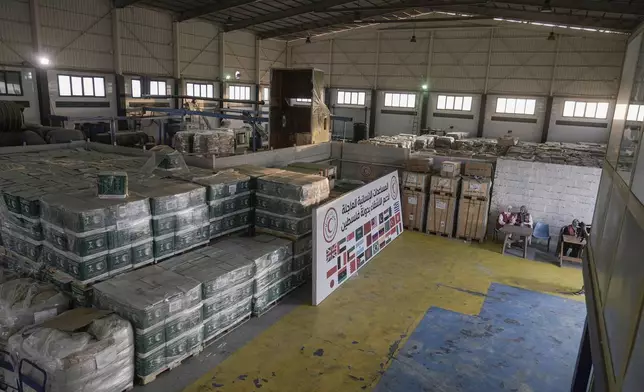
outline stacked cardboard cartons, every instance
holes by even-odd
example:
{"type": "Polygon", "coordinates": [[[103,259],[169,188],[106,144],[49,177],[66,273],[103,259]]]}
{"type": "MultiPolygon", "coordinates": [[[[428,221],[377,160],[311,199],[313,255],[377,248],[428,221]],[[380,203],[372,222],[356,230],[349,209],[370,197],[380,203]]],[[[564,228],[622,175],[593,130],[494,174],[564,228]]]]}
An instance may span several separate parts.
{"type": "Polygon", "coordinates": [[[457,237],[469,240],[477,240],[481,242],[485,239],[489,209],[491,187],[492,183],[491,179],[493,168],[491,163],[481,162],[468,162],[465,166],[465,176],[462,182],[462,188],[461,197],[459,201],[459,207],[457,229],[457,237]]]}
{"type": "Polygon", "coordinates": [[[460,162],[448,161],[443,161],[441,168],[441,175],[432,177],[430,183],[430,195],[428,209],[426,231],[427,233],[445,235],[452,238],[454,232],[454,227],[456,215],[456,206],[461,179],[461,166],[460,162]]]}
{"type": "Polygon", "coordinates": [[[423,231],[426,219],[427,203],[427,198],[429,187],[429,182],[433,166],[433,158],[416,154],[405,162],[405,170],[402,174],[403,227],[408,230],[423,231]]]}

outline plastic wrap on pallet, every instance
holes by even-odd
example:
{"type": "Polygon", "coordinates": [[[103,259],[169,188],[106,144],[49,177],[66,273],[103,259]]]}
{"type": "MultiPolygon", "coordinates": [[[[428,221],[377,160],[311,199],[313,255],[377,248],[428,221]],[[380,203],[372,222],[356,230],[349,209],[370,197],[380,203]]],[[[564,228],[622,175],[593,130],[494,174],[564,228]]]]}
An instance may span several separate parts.
{"type": "Polygon", "coordinates": [[[210,220],[211,219],[215,219],[241,210],[247,209],[251,207],[251,191],[211,201],[208,202],[210,220]]]}
{"type": "Polygon", "coordinates": [[[203,318],[207,319],[218,313],[239,303],[251,299],[253,294],[254,280],[249,280],[229,288],[218,292],[213,296],[205,300],[203,306],[203,318]]]}
{"type": "Polygon", "coordinates": [[[209,234],[211,239],[223,236],[223,235],[239,231],[249,227],[252,221],[252,217],[253,209],[250,208],[238,211],[220,217],[210,218],[209,234]]]}
{"type": "Polygon", "coordinates": [[[251,315],[252,307],[252,301],[250,297],[248,299],[237,302],[236,304],[221,311],[204,320],[203,329],[203,333],[204,341],[207,341],[215,337],[219,336],[225,331],[238,324],[251,315]]]}
{"type": "MultiPolygon", "coordinates": [[[[135,372],[138,377],[144,378],[169,368],[172,368],[179,364],[182,360],[195,353],[201,351],[203,339],[203,324],[200,325],[169,341],[151,351],[145,353],[141,353],[137,351],[135,361],[135,372]]],[[[140,337],[136,336],[135,340],[140,337]]]]}
{"type": "Polygon", "coordinates": [[[8,346],[16,361],[14,365],[16,369],[21,359],[29,360],[46,372],[46,383],[40,370],[29,365],[23,366],[23,374],[39,383],[46,384],[44,391],[49,392],[110,392],[126,390],[133,385],[134,371],[134,340],[130,323],[113,314],[94,320],[88,327],[86,332],[67,332],[56,329],[40,327],[29,328],[11,337],[8,346]]]}
{"type": "Polygon", "coordinates": [[[0,347],[13,334],[23,327],[40,323],[61,313],[69,308],[70,302],[69,298],[60,292],[52,284],[40,282],[30,278],[22,278],[6,281],[0,285],[0,347]]]}
{"type": "Polygon", "coordinates": [[[293,256],[292,265],[292,270],[295,271],[299,270],[307,266],[312,264],[312,259],[313,257],[312,250],[307,250],[309,251],[304,251],[303,253],[297,254],[293,256]]]}
{"type": "Polygon", "coordinates": [[[293,280],[291,275],[289,275],[274,283],[259,293],[254,294],[253,299],[253,307],[252,311],[253,315],[258,316],[262,314],[270,308],[273,304],[273,303],[281,298],[293,289],[293,280]]]}
{"type": "Polygon", "coordinates": [[[261,272],[256,274],[254,279],[253,292],[255,294],[262,292],[271,285],[292,274],[292,261],[289,257],[288,259],[273,265],[269,268],[261,270],[261,272]]]}
{"type": "Polygon", "coordinates": [[[315,175],[304,175],[300,173],[286,171],[261,177],[257,179],[257,192],[267,195],[301,202],[303,206],[307,206],[316,204],[328,198],[330,190],[328,179],[324,177],[315,175]]]}
{"type": "Polygon", "coordinates": [[[294,217],[310,217],[314,209],[314,205],[305,204],[299,201],[295,201],[279,197],[271,196],[258,192],[256,194],[256,208],[276,214],[294,217]]]}
{"type": "Polygon", "coordinates": [[[291,276],[292,280],[292,287],[296,287],[306,283],[312,280],[312,264],[310,264],[298,270],[294,270],[291,276]]]}
{"type": "Polygon", "coordinates": [[[215,247],[230,254],[237,254],[253,262],[255,266],[255,274],[260,274],[265,270],[275,265],[292,258],[292,242],[288,240],[265,234],[261,234],[253,237],[247,236],[232,237],[213,245],[215,247]]]}
{"type": "Polygon", "coordinates": [[[265,232],[274,233],[278,236],[285,236],[292,239],[299,239],[300,236],[304,236],[312,232],[312,216],[300,217],[295,217],[287,216],[270,212],[264,210],[256,209],[255,214],[255,226],[265,232]]]}
{"type": "Polygon", "coordinates": [[[182,153],[189,153],[193,152],[194,132],[190,131],[180,131],[175,134],[173,138],[173,148],[178,151],[182,153]]]}
{"type": "Polygon", "coordinates": [[[232,252],[230,248],[226,246],[227,239],[216,244],[172,258],[159,264],[159,267],[172,271],[178,274],[195,280],[201,283],[203,300],[219,296],[223,296],[224,292],[238,285],[251,280],[255,274],[255,266],[253,261],[238,253],[232,252]]]}
{"type": "Polygon", "coordinates": [[[155,217],[177,212],[201,205],[206,204],[206,189],[202,186],[195,184],[168,179],[157,179],[148,181],[144,183],[131,184],[132,191],[149,198],[150,202],[151,214],[155,217]]]}
{"type": "Polygon", "coordinates": [[[234,155],[235,151],[235,131],[224,128],[211,130],[195,132],[193,139],[193,153],[206,156],[225,156],[234,155]]]}
{"type": "Polygon", "coordinates": [[[141,168],[141,172],[150,175],[170,176],[180,174],[182,173],[189,174],[190,171],[184,159],[183,154],[167,146],[157,146],[152,150],[152,154],[141,168]]]}
{"type": "Polygon", "coordinates": [[[204,177],[197,177],[192,179],[192,182],[205,186],[207,189],[207,200],[209,201],[216,200],[248,192],[250,189],[250,183],[251,177],[232,170],[226,170],[204,177]]]}
{"type": "Polygon", "coordinates": [[[313,239],[312,235],[308,235],[300,238],[293,242],[293,254],[295,255],[299,255],[313,249],[313,239]]]}

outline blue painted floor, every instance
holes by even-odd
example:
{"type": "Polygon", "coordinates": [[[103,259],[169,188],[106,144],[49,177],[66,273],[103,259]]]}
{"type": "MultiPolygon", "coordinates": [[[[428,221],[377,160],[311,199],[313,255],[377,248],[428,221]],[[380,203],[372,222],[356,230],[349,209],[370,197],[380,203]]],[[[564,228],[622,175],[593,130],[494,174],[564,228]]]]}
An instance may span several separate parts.
{"type": "Polygon", "coordinates": [[[376,392],[413,392],[420,391],[443,392],[490,392],[501,391],[524,392],[569,392],[586,312],[584,303],[546,294],[493,283],[489,289],[479,316],[470,316],[438,308],[430,308],[405,345],[394,359],[376,387],[376,392]]]}

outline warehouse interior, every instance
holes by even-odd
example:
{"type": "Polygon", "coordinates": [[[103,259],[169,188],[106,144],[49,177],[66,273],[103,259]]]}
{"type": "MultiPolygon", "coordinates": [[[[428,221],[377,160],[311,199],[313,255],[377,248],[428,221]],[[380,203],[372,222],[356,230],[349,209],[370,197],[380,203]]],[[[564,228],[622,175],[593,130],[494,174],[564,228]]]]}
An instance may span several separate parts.
{"type": "Polygon", "coordinates": [[[644,387],[644,292],[641,256],[644,252],[644,159],[641,145],[644,103],[644,3],[624,0],[2,0],[0,12],[0,391],[122,392],[289,391],[594,392],[641,391],[644,387]]]}

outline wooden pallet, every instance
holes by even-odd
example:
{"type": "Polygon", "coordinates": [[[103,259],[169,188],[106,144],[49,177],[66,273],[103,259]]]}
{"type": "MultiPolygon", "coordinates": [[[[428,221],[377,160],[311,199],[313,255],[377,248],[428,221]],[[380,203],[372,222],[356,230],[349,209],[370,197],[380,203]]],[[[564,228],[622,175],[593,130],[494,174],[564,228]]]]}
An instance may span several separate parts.
{"type": "Polygon", "coordinates": [[[194,356],[199,355],[203,350],[205,346],[201,345],[191,351],[191,352],[169,364],[165,367],[151,374],[146,376],[142,376],[136,375],[136,380],[138,384],[142,385],[146,385],[156,380],[157,377],[166,372],[168,372],[176,368],[182,364],[186,360],[194,356]]]}
{"type": "Polygon", "coordinates": [[[420,232],[421,232],[422,234],[423,230],[416,228],[411,228],[403,225],[403,228],[406,230],[420,232]]]}
{"type": "Polygon", "coordinates": [[[251,319],[251,313],[249,315],[239,320],[213,337],[208,338],[203,344],[204,348],[206,348],[223,338],[251,319]]]}
{"type": "Polygon", "coordinates": [[[435,195],[447,197],[453,197],[457,196],[455,194],[451,192],[435,191],[431,191],[430,193],[435,195]]]}
{"type": "Polygon", "coordinates": [[[429,230],[425,232],[428,234],[444,237],[447,238],[451,238],[453,237],[452,234],[448,234],[434,231],[429,231],[429,230]]]}
{"type": "Polygon", "coordinates": [[[484,238],[476,239],[476,238],[461,236],[457,236],[457,238],[462,239],[462,240],[470,242],[477,241],[480,243],[482,243],[484,242],[484,238]]]}
{"type": "Polygon", "coordinates": [[[477,201],[486,201],[490,199],[488,197],[480,196],[474,196],[462,195],[462,198],[477,201]]]}
{"type": "Polygon", "coordinates": [[[424,187],[415,187],[403,185],[403,190],[409,190],[409,191],[425,193],[426,192],[426,188],[424,187]]]}

